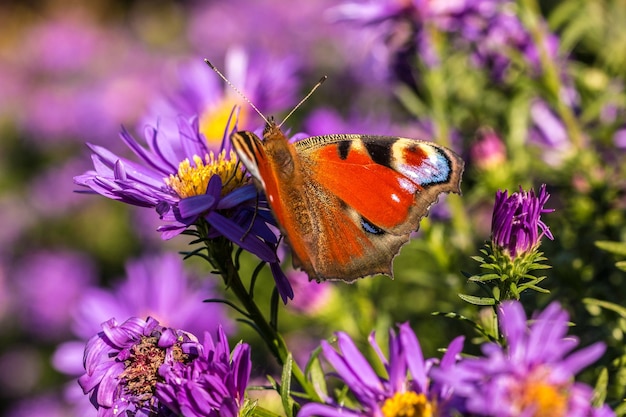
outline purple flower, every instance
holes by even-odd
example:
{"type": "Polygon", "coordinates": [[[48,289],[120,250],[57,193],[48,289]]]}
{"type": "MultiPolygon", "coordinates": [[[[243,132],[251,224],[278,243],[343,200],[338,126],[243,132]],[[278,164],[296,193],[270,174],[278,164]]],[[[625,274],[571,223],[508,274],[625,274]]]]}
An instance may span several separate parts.
{"type": "MultiPolygon", "coordinates": [[[[337,0],[321,0],[301,3],[296,7],[286,7],[284,0],[265,0],[252,2],[245,0],[234,0],[226,2],[194,2],[189,13],[189,21],[186,27],[189,42],[195,50],[206,54],[208,50],[212,56],[205,56],[214,62],[217,55],[228,54],[233,45],[245,45],[249,51],[264,51],[263,54],[252,56],[250,62],[255,68],[249,68],[270,82],[269,85],[275,87],[274,93],[266,91],[272,95],[281,91],[281,85],[286,81],[280,71],[274,72],[286,53],[295,58],[299,68],[306,65],[305,72],[312,70],[317,71],[321,62],[336,66],[341,60],[336,59],[337,45],[342,39],[338,33],[341,29],[328,24],[324,11],[337,0]],[[315,28],[315,30],[303,30],[307,28],[315,28]],[[251,30],[241,30],[247,27],[251,30]]],[[[244,86],[236,84],[239,88],[244,86]]]]}
{"type": "Polygon", "coordinates": [[[237,417],[244,401],[244,395],[251,373],[250,346],[244,343],[237,344],[231,353],[225,333],[220,328],[216,344],[209,334],[205,332],[205,338],[203,344],[199,346],[198,355],[189,363],[180,362],[167,362],[159,369],[159,376],[163,379],[157,383],[156,396],[161,402],[178,415],[193,417],[237,417]]]}
{"type": "MultiPolygon", "coordinates": [[[[331,9],[331,15],[337,20],[353,21],[379,32],[379,37],[385,44],[388,51],[388,65],[399,79],[404,80],[415,58],[420,57],[428,66],[436,65],[439,61],[430,31],[424,28],[432,27],[449,34],[451,42],[458,48],[467,49],[476,65],[488,68],[495,79],[501,80],[512,62],[511,51],[522,56],[534,75],[541,72],[541,64],[539,58],[539,49],[531,35],[514,12],[515,2],[508,0],[466,0],[447,2],[386,0],[377,2],[369,1],[351,1],[331,9]]],[[[545,48],[550,58],[556,58],[558,51],[558,38],[544,29],[545,48]]]]}
{"type": "Polygon", "coordinates": [[[532,126],[529,131],[529,141],[542,147],[542,158],[551,165],[558,166],[566,157],[573,147],[566,128],[562,121],[554,111],[543,100],[535,100],[531,103],[530,112],[530,117],[532,122],[532,126]]]}
{"type": "Polygon", "coordinates": [[[37,217],[46,219],[60,217],[65,215],[80,205],[85,203],[85,199],[81,196],[74,192],[76,187],[68,178],[71,178],[75,173],[88,168],[88,163],[82,158],[78,159],[71,159],[40,173],[30,184],[30,189],[28,193],[28,203],[36,212],[37,217]]]}
{"type": "Polygon", "coordinates": [[[325,108],[319,108],[311,112],[304,122],[304,130],[312,136],[321,135],[335,134],[339,132],[344,133],[389,135],[392,132],[397,135],[424,139],[434,137],[432,129],[429,122],[413,121],[409,124],[403,125],[394,124],[389,115],[382,115],[379,113],[374,116],[362,115],[354,112],[345,118],[337,112],[331,109],[325,108]]]}
{"type": "Polygon", "coordinates": [[[538,247],[543,236],[554,239],[548,227],[541,219],[541,214],[555,211],[551,209],[545,209],[544,206],[550,195],[546,192],[545,184],[540,187],[539,195],[535,196],[534,189],[527,192],[523,191],[521,187],[519,192],[508,195],[508,191],[497,191],[492,220],[492,244],[506,253],[513,259],[538,247]]]}
{"type": "Polygon", "coordinates": [[[290,303],[289,307],[297,312],[304,314],[312,315],[321,310],[328,305],[331,297],[333,288],[330,283],[318,282],[314,280],[310,280],[308,274],[302,271],[292,269],[288,269],[286,274],[294,290],[294,300],[290,303]]]}
{"type": "Polygon", "coordinates": [[[605,346],[600,342],[572,353],[579,341],[574,337],[567,336],[569,314],[557,303],[552,303],[532,320],[529,326],[522,305],[516,301],[506,301],[499,308],[498,316],[506,347],[493,343],[487,343],[482,346],[484,357],[464,359],[453,366],[452,372],[435,371],[434,376],[435,380],[452,385],[456,395],[463,397],[468,411],[484,416],[502,417],[533,416],[569,417],[614,416],[608,406],[597,410],[591,407],[592,387],[574,381],[575,375],[584,368],[597,360],[604,353],[605,346]]]}
{"type": "Polygon", "coordinates": [[[616,130],[613,136],[613,143],[615,147],[621,150],[626,149],[626,127],[622,126],[617,130],[616,130]]]}
{"type": "Polygon", "coordinates": [[[16,287],[12,291],[21,302],[15,304],[18,319],[27,331],[42,338],[50,340],[63,340],[69,332],[74,307],[84,291],[96,281],[96,275],[95,268],[92,262],[86,255],[75,252],[55,251],[42,251],[29,253],[16,264],[11,272],[12,281],[16,287]]]}
{"type": "Polygon", "coordinates": [[[248,181],[226,139],[231,132],[225,130],[221,150],[217,155],[211,151],[204,135],[200,133],[197,117],[189,120],[180,117],[178,121],[178,130],[175,136],[151,126],[146,127],[145,138],[148,145],[147,149],[138,142],[124,129],[120,137],[142,162],[141,164],[119,156],[100,146],[90,145],[95,170],[73,178],[76,183],[104,196],[133,205],[155,208],[161,218],[170,224],[159,228],[164,239],[172,238],[195,224],[207,239],[214,239],[224,237],[269,263],[283,301],[294,296],[286,278],[277,266],[276,246],[279,240],[267,224],[275,224],[266,202],[259,198],[254,184],[248,181]]]}
{"type": "Polygon", "coordinates": [[[478,138],[472,145],[470,149],[470,156],[473,163],[478,168],[482,170],[498,169],[507,159],[506,149],[505,145],[499,136],[491,129],[486,128],[479,131],[478,138]]]}
{"type": "Polygon", "coordinates": [[[31,417],[35,416],[58,417],[67,417],[71,415],[68,411],[67,407],[59,396],[54,393],[46,393],[40,395],[32,396],[24,399],[9,407],[2,416],[7,417],[31,417]]]}
{"type": "MultiPolygon", "coordinates": [[[[254,130],[262,126],[262,120],[245,101],[201,60],[196,58],[192,61],[179,65],[176,76],[177,85],[153,103],[150,115],[143,121],[147,124],[160,124],[160,128],[168,132],[177,130],[177,126],[173,122],[178,117],[190,118],[198,115],[199,130],[214,148],[218,148],[223,138],[225,127],[232,128],[231,114],[233,107],[240,106],[237,121],[239,130],[254,130]]],[[[234,86],[241,90],[250,101],[265,114],[283,111],[295,103],[294,92],[298,90],[295,65],[292,59],[278,59],[258,54],[249,54],[237,48],[228,50],[225,60],[224,74],[234,86]]]]}
{"type": "Polygon", "coordinates": [[[160,366],[178,363],[187,363],[193,360],[201,350],[201,346],[193,335],[184,331],[161,326],[155,319],[148,317],[145,321],[138,318],[131,318],[119,325],[113,318],[102,324],[102,331],[90,339],[85,349],[84,362],[86,373],[78,379],[85,394],[89,394],[92,403],[98,411],[98,417],[106,417],[124,414],[135,415],[174,416],[174,414],[162,405],[155,396],[156,386],[160,380],[159,373],[160,366]]]}
{"type": "Polygon", "coordinates": [[[74,334],[80,341],[67,342],[59,346],[53,357],[54,368],[70,375],[79,375],[82,371],[79,364],[85,341],[100,329],[101,323],[111,317],[155,317],[163,326],[184,329],[194,334],[201,334],[206,331],[215,332],[219,325],[229,328],[230,324],[221,305],[214,303],[203,303],[204,299],[215,297],[211,281],[205,280],[201,286],[195,285],[190,275],[186,273],[181,257],[173,253],[161,255],[146,257],[129,262],[126,266],[126,278],[111,290],[93,287],[83,291],[83,295],[73,302],[74,308],[72,327],[74,334]]]}
{"type": "MultiPolygon", "coordinates": [[[[374,333],[370,337],[370,343],[386,370],[387,376],[380,378],[346,333],[337,333],[339,353],[328,342],[322,341],[323,356],[334,368],[338,377],[344,382],[354,396],[355,406],[347,406],[330,398],[325,398],[325,404],[309,403],[303,406],[297,417],[317,416],[322,417],[337,417],[418,415],[448,416],[448,410],[455,400],[447,385],[431,382],[429,375],[437,360],[433,359],[424,360],[418,340],[407,323],[399,325],[399,336],[392,330],[389,335],[389,360],[385,358],[374,339],[374,333]]],[[[458,336],[450,345],[438,366],[442,371],[447,372],[454,364],[462,348],[463,338],[458,336]]]]}
{"type": "MultiPolygon", "coordinates": [[[[15,80],[21,92],[16,98],[20,105],[8,103],[21,109],[14,118],[17,127],[40,146],[57,146],[60,141],[76,140],[88,134],[91,141],[103,141],[122,123],[134,123],[143,111],[158,79],[152,57],[130,32],[114,26],[104,27],[84,13],[68,8],[62,13],[53,13],[33,22],[29,20],[17,23],[22,29],[20,36],[9,37],[9,53],[18,57],[13,62],[19,76],[15,80]]],[[[14,96],[15,85],[7,92],[14,96]]]]}

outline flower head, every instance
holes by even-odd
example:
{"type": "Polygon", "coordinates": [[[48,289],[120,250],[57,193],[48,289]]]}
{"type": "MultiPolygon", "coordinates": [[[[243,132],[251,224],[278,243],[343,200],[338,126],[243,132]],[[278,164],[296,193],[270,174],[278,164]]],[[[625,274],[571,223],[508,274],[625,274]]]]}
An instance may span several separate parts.
{"type": "Polygon", "coordinates": [[[92,403],[98,411],[98,417],[120,415],[125,412],[131,415],[148,415],[165,416],[174,415],[155,398],[156,385],[160,379],[158,371],[163,364],[188,363],[196,357],[201,348],[195,336],[183,331],[163,327],[154,319],[150,317],[146,320],[131,318],[119,325],[113,318],[102,324],[102,331],[90,339],[85,349],[84,362],[86,373],[78,379],[85,394],[89,394],[92,403]]]}
{"type": "Polygon", "coordinates": [[[567,337],[568,323],[568,313],[557,303],[552,303],[534,318],[532,324],[528,326],[522,305],[516,301],[507,301],[501,305],[498,316],[506,347],[493,343],[482,345],[484,357],[464,359],[453,366],[453,373],[435,372],[433,376],[438,381],[451,385],[457,395],[465,399],[465,406],[468,411],[484,416],[505,417],[525,416],[532,417],[548,417],[613,415],[609,408],[595,409],[591,407],[592,389],[585,384],[574,382],[574,377],[580,370],[596,361],[604,353],[605,345],[597,343],[571,354],[579,341],[574,337],[567,337]]]}
{"type": "MultiPolygon", "coordinates": [[[[381,50],[388,50],[388,64],[398,78],[402,79],[407,76],[406,69],[411,67],[412,58],[418,57],[431,67],[441,62],[434,46],[437,42],[433,37],[430,29],[434,28],[449,35],[456,48],[465,48],[469,53],[474,64],[479,67],[488,69],[496,80],[502,80],[514,60],[513,54],[518,55],[534,75],[541,74],[540,48],[515,12],[515,3],[510,0],[424,1],[386,0],[382,1],[349,1],[331,9],[331,15],[336,19],[356,22],[378,32],[383,46],[372,49],[379,55],[381,50]]],[[[547,30],[542,23],[541,29],[545,32],[542,46],[550,58],[556,58],[558,51],[558,38],[547,30]]]]}
{"type": "MultiPolygon", "coordinates": [[[[256,188],[244,175],[227,139],[232,130],[225,129],[221,149],[217,154],[211,150],[204,135],[200,132],[197,118],[187,119],[180,117],[178,121],[178,129],[175,135],[151,126],[146,127],[145,136],[148,148],[143,147],[126,129],[122,131],[121,138],[143,163],[138,163],[116,155],[104,148],[96,145],[90,145],[95,170],[73,178],[76,183],[104,196],[133,205],[154,208],[168,224],[159,228],[164,239],[172,238],[194,225],[202,230],[207,239],[225,238],[273,265],[279,264],[276,254],[277,237],[268,224],[276,224],[264,199],[259,197],[256,188]]],[[[275,266],[272,270],[279,291],[284,301],[293,294],[285,276],[275,266]]],[[[230,119],[225,126],[231,127],[230,119]]]]}
{"type": "Polygon", "coordinates": [[[550,196],[546,191],[545,184],[540,187],[539,195],[535,196],[534,190],[526,192],[520,188],[519,193],[514,193],[509,196],[507,191],[497,191],[492,220],[492,243],[507,254],[513,259],[538,247],[543,236],[554,239],[548,227],[540,218],[541,214],[552,212],[552,209],[545,209],[544,206],[550,196]]]}
{"type": "MultiPolygon", "coordinates": [[[[169,121],[181,116],[187,118],[198,115],[199,130],[211,145],[218,147],[221,140],[225,127],[233,121],[230,116],[233,106],[241,106],[237,120],[238,127],[243,130],[253,130],[260,127],[260,119],[253,113],[252,109],[236,91],[226,84],[199,59],[178,65],[174,87],[163,97],[154,101],[150,114],[144,121],[148,124],[162,123],[162,129],[176,131],[176,125],[170,125],[169,121]]],[[[249,53],[239,48],[233,48],[228,50],[225,56],[224,71],[230,82],[242,91],[248,99],[265,114],[271,114],[292,106],[295,100],[294,93],[297,89],[296,67],[293,59],[278,58],[258,53],[249,53]]]]}
{"type": "Polygon", "coordinates": [[[30,252],[28,256],[16,263],[11,272],[11,282],[15,285],[11,292],[20,300],[15,303],[15,319],[19,320],[25,329],[40,338],[48,340],[60,340],[68,334],[74,307],[83,294],[93,285],[96,280],[95,268],[91,259],[79,252],[57,251],[30,252]]]}
{"type": "Polygon", "coordinates": [[[225,333],[220,329],[216,343],[207,332],[197,356],[190,363],[178,362],[169,362],[161,367],[159,374],[163,381],[157,383],[156,394],[159,400],[178,415],[194,417],[237,417],[243,404],[245,390],[249,381],[251,368],[250,351],[250,346],[244,343],[237,344],[231,353],[225,333]]]}
{"type": "MultiPolygon", "coordinates": [[[[407,323],[399,326],[399,336],[390,330],[389,339],[389,360],[384,357],[372,334],[370,338],[370,343],[378,355],[387,373],[386,377],[379,377],[346,333],[337,333],[339,353],[327,342],[322,342],[322,351],[325,358],[334,368],[338,377],[344,382],[353,394],[356,406],[347,406],[328,398],[325,404],[310,403],[303,406],[298,417],[318,416],[327,417],[351,416],[394,417],[404,416],[427,417],[448,415],[447,411],[454,399],[446,384],[432,383],[429,377],[429,373],[437,361],[433,359],[424,360],[418,340],[407,323]]],[[[459,337],[450,344],[439,366],[443,371],[451,368],[462,348],[463,338],[459,337]]]]}
{"type": "Polygon", "coordinates": [[[529,142],[540,146],[542,158],[549,164],[553,166],[559,166],[573,150],[573,145],[565,125],[556,112],[544,101],[537,99],[531,102],[530,111],[530,117],[533,125],[529,131],[529,142]]]}
{"type": "Polygon", "coordinates": [[[487,171],[497,169],[505,162],[507,157],[505,144],[503,142],[496,132],[489,128],[484,128],[479,131],[479,136],[470,149],[470,156],[475,166],[480,169],[487,171]]]}

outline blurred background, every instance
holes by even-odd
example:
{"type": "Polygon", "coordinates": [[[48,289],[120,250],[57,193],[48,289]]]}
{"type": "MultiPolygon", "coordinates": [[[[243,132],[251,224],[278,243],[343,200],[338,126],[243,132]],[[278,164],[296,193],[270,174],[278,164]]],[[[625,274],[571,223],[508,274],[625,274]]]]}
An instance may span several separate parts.
{"type": "MultiPolygon", "coordinates": [[[[74,381],[82,369],[82,347],[103,321],[113,316],[122,321],[132,315],[153,315],[163,322],[200,333],[221,324],[232,331],[233,341],[243,338],[253,345],[254,373],[262,385],[264,375],[278,370],[258,337],[224,306],[200,302],[204,299],[229,296],[207,266],[192,260],[183,262],[175,252],[188,249],[185,236],[164,242],[156,231],[160,223],[156,212],[77,192],[72,178],[92,168],[87,141],[132,158],[118,135],[122,125],[140,139],[146,124],[164,123],[181,109],[182,97],[204,99],[211,106],[196,109],[201,120],[218,120],[220,108],[231,110],[233,95],[202,60],[208,58],[267,115],[284,116],[324,74],[330,78],[287,123],[292,133],[367,133],[433,139],[456,150],[466,161],[462,197],[443,198],[396,260],[394,282],[382,276],[354,283],[308,283],[304,274],[288,271],[297,296],[280,312],[280,328],[302,364],[321,340],[342,329],[364,342],[373,329],[382,337],[393,323],[410,321],[429,357],[460,333],[473,335],[465,322],[430,315],[436,311],[461,313],[480,321],[482,311],[459,300],[457,293],[477,294],[461,272],[479,273],[478,264],[471,260],[488,238],[495,190],[546,185],[552,196],[547,205],[557,211],[544,217],[556,238],[543,244],[551,269],[546,272],[548,294],[528,294],[523,300],[529,311],[558,299],[570,312],[583,346],[600,339],[610,346],[601,363],[611,374],[610,401],[624,398],[626,317],[621,310],[583,301],[593,298],[624,307],[626,295],[625,273],[614,264],[626,258],[625,248],[608,251],[596,241],[626,242],[626,111],[626,3],[619,1],[458,1],[425,3],[393,0],[367,2],[259,0],[169,1],[165,0],[3,1],[0,8],[0,416],[72,416],[95,415],[74,381]]],[[[268,299],[274,282],[266,270],[259,279],[257,299],[268,299]]],[[[263,121],[244,105],[245,128],[256,129],[263,121]]],[[[241,275],[249,277],[258,262],[245,256],[241,275]]],[[[592,384],[599,371],[591,369],[585,377],[592,384]]],[[[475,351],[470,339],[465,350],[475,351]]]]}

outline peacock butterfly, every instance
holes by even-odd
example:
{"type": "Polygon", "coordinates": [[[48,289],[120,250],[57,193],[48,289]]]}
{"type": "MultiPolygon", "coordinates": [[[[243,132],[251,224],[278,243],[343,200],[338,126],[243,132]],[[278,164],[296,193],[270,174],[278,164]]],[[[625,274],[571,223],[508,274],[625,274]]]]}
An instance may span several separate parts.
{"type": "MultiPolygon", "coordinates": [[[[358,278],[376,274],[393,276],[392,262],[402,246],[408,242],[410,234],[418,229],[420,221],[442,193],[460,193],[460,185],[464,162],[457,154],[445,147],[426,141],[399,137],[350,134],[338,134],[310,137],[291,144],[279,124],[272,119],[267,119],[247,100],[266,122],[262,140],[250,131],[238,131],[230,139],[240,159],[265,194],[276,219],[293,252],[293,265],[304,270],[311,279],[352,281],[358,278]]],[[[204,61],[230,85],[235,88],[208,60],[204,61]]],[[[321,83],[323,79],[294,109],[295,110],[321,83]]]]}

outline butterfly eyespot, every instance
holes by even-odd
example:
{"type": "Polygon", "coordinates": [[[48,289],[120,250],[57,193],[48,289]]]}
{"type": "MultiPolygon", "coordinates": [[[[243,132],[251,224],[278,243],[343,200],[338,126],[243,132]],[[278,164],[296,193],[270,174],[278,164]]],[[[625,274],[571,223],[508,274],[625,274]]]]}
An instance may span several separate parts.
{"type": "Polygon", "coordinates": [[[366,219],[362,217],[361,218],[361,225],[364,231],[371,234],[378,235],[383,234],[386,232],[366,219]]]}

